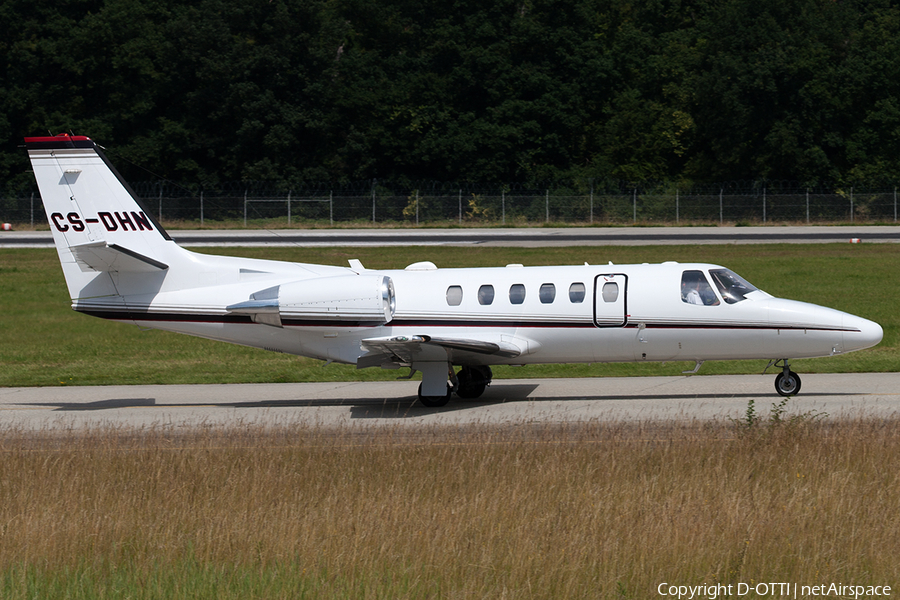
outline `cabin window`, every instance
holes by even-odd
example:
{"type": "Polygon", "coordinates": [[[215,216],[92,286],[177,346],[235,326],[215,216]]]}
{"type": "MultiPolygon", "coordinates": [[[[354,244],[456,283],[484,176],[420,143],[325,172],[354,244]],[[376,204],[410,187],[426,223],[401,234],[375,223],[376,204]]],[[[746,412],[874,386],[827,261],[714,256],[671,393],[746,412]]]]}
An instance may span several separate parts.
{"type": "Polygon", "coordinates": [[[758,289],[735,273],[727,269],[713,269],[708,272],[726,303],[733,304],[746,299],[746,295],[758,289]]]}
{"type": "Polygon", "coordinates": [[[477,297],[479,304],[484,305],[488,305],[492,304],[494,297],[494,289],[492,285],[482,285],[478,291],[477,297]]]}
{"type": "Polygon", "coordinates": [[[582,303],[585,297],[586,289],[584,284],[580,282],[575,282],[570,285],[569,290],[569,298],[571,303],[582,303]]]}
{"type": "Polygon", "coordinates": [[[523,303],[525,299],[526,293],[525,286],[522,284],[514,284],[510,287],[509,294],[510,303],[518,305],[523,303]]]}
{"type": "Polygon", "coordinates": [[[546,283],[541,285],[539,292],[539,298],[541,303],[545,304],[549,304],[553,303],[555,299],[556,293],[555,285],[551,283],[546,283]]]}
{"type": "Polygon", "coordinates": [[[461,286],[456,285],[448,287],[446,297],[448,305],[453,306],[458,306],[462,303],[463,293],[461,286]]]}
{"type": "Polygon", "coordinates": [[[604,302],[609,303],[614,303],[618,298],[619,292],[619,288],[617,282],[606,282],[602,287],[601,294],[604,302]]]}
{"type": "Polygon", "coordinates": [[[702,271],[696,270],[683,271],[681,286],[681,293],[682,301],[689,304],[713,306],[720,303],[702,271]]]}

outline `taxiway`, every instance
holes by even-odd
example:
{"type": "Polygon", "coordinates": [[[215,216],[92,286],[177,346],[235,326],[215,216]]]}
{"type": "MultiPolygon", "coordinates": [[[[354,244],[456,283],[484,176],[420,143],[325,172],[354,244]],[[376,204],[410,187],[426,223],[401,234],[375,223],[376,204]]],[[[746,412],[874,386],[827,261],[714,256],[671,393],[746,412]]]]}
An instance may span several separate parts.
{"type": "MultiPolygon", "coordinates": [[[[262,384],[20,388],[0,388],[0,427],[17,430],[67,430],[91,427],[159,428],[194,428],[200,426],[224,426],[300,424],[315,427],[380,426],[460,426],[484,424],[567,423],[599,421],[713,420],[744,417],[751,399],[759,416],[766,417],[781,398],[773,392],[773,374],[759,375],[496,380],[479,400],[454,400],[444,408],[423,408],[416,400],[417,381],[262,384]]],[[[817,414],[822,418],[865,417],[885,418],[900,415],[900,373],[874,374],[803,374],[803,393],[787,401],[787,414],[817,414]]]]}

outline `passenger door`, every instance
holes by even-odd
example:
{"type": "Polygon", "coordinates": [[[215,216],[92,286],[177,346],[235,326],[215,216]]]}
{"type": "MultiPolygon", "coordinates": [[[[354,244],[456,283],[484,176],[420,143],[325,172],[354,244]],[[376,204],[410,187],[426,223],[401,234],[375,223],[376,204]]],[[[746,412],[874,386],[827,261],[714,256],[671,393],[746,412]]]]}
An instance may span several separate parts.
{"type": "Polygon", "coordinates": [[[599,327],[624,327],[627,322],[627,275],[619,273],[596,275],[594,283],[594,324],[599,327]]]}

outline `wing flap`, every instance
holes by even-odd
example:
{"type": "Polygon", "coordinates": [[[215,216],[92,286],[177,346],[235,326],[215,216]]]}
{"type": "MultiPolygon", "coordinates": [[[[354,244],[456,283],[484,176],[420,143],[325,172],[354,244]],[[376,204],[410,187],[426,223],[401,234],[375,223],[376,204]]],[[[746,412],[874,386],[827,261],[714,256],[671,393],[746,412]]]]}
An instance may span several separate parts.
{"type": "Polygon", "coordinates": [[[397,336],[381,338],[370,338],[361,341],[361,348],[368,353],[358,358],[357,368],[381,365],[388,362],[409,366],[415,361],[433,357],[425,356],[439,348],[447,350],[499,356],[505,358],[514,358],[524,353],[517,345],[504,341],[494,341],[460,338],[433,337],[426,335],[414,335],[412,336],[397,336]]]}
{"type": "Polygon", "coordinates": [[[421,344],[426,341],[426,336],[396,336],[381,338],[371,338],[362,340],[360,348],[368,353],[357,360],[358,369],[391,361],[406,365],[410,365],[413,361],[413,357],[422,351],[421,344]]]}
{"type": "Polygon", "coordinates": [[[513,358],[518,356],[523,352],[516,346],[507,342],[493,342],[467,339],[445,338],[431,337],[428,343],[451,349],[460,350],[482,354],[498,355],[505,358],[513,358]]]}

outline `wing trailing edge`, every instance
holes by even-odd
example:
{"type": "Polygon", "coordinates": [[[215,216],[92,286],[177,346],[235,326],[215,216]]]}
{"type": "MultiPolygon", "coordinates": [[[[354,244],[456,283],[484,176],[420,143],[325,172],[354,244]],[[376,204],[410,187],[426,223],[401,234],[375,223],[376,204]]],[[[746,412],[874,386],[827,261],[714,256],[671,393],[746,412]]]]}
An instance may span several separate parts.
{"type": "Polygon", "coordinates": [[[526,350],[509,341],[501,340],[494,341],[460,338],[433,337],[426,335],[415,335],[364,339],[360,347],[368,353],[357,359],[357,368],[364,368],[372,366],[381,366],[385,363],[394,363],[407,367],[418,360],[423,360],[429,352],[439,348],[449,351],[459,351],[484,355],[490,355],[506,358],[514,358],[530,352],[525,342],[526,350]]]}

